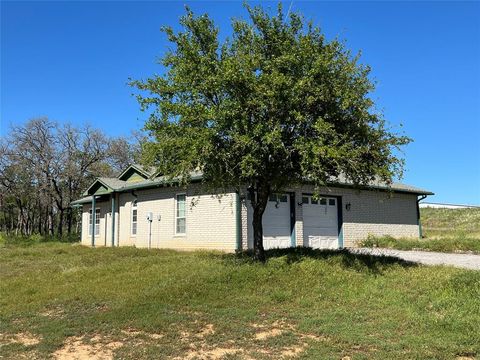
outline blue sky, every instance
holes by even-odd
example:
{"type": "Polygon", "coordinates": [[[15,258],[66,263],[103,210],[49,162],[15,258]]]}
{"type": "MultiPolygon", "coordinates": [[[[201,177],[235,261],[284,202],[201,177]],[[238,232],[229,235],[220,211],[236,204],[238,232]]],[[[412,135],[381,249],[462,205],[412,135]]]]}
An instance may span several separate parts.
{"type": "MultiPolygon", "coordinates": [[[[308,2],[292,1],[292,10],[299,11],[322,28],[328,38],[339,37],[346,40],[348,47],[355,52],[362,49],[362,62],[372,66],[372,76],[379,82],[374,97],[390,123],[395,127],[403,123],[403,131],[415,141],[405,148],[406,172],[403,181],[437,193],[429,201],[480,204],[480,2],[308,2]]],[[[0,134],[5,134],[11,124],[21,123],[33,117],[46,116],[61,122],[89,123],[112,135],[127,135],[143,126],[146,115],[141,112],[127,85],[128,78],[144,78],[163,70],[155,61],[169,46],[164,35],[159,30],[162,25],[176,26],[180,15],[184,13],[184,2],[7,2],[1,1],[1,79],[0,134]]],[[[229,36],[231,17],[246,17],[242,2],[196,2],[188,3],[195,12],[211,14],[223,36],[229,36]]],[[[276,2],[263,2],[264,6],[276,9],[276,2]]],[[[284,5],[286,12],[290,4],[288,0],[284,5]]]]}

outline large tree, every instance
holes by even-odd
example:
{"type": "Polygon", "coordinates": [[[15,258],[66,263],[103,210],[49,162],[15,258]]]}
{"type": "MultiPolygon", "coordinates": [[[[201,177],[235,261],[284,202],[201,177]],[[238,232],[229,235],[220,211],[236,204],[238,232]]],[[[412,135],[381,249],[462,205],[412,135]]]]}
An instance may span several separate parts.
{"type": "Polygon", "coordinates": [[[356,185],[366,184],[375,179],[388,183],[396,176],[401,176],[404,161],[396,155],[394,150],[410,140],[389,130],[380,112],[376,111],[371,95],[375,85],[369,78],[370,68],[359,63],[359,55],[353,56],[339,40],[327,41],[319,28],[305,22],[300,14],[293,13],[286,19],[279,4],[277,13],[272,16],[259,7],[251,8],[247,4],[248,20],[232,20],[232,36],[220,43],[218,30],[208,15],[196,16],[189,8],[180,20],[182,30],[175,33],[171,27],[163,28],[173,46],[160,60],[166,71],[145,80],[134,80],[130,84],[139,89],[137,98],[143,111],[153,109],[146,124],[152,140],[145,145],[146,160],[157,166],[162,173],[188,182],[190,172],[201,169],[206,184],[217,188],[248,187],[253,210],[254,246],[254,258],[264,261],[262,218],[270,194],[307,180],[318,188],[341,175],[356,185]]]}

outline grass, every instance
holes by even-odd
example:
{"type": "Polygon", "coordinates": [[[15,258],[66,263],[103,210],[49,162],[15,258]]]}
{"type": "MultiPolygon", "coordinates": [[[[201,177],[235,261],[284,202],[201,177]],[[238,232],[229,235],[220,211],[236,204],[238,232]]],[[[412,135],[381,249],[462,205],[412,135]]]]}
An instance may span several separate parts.
{"type": "Polygon", "coordinates": [[[439,238],[453,238],[457,237],[466,238],[480,239],[480,208],[460,209],[445,209],[423,208],[421,210],[421,219],[425,237],[428,238],[434,239],[439,238]]]}
{"type": "Polygon", "coordinates": [[[421,218],[424,238],[420,239],[395,239],[389,236],[379,237],[370,237],[362,243],[362,246],[392,248],[402,250],[409,250],[416,249],[443,252],[471,252],[480,254],[480,209],[445,209],[421,208],[421,218]]]}
{"type": "Polygon", "coordinates": [[[480,354],[480,272],[443,267],[417,266],[397,259],[330,251],[324,252],[300,249],[271,252],[266,265],[251,262],[248,256],[207,252],[182,252],[125,248],[91,248],[62,243],[40,243],[29,246],[3,245],[0,250],[0,356],[6,359],[33,358],[43,359],[55,354],[60,357],[71,351],[106,357],[146,359],[193,358],[258,359],[297,358],[302,359],[338,359],[344,357],[355,359],[454,359],[462,356],[473,359],[480,354]]]}
{"type": "Polygon", "coordinates": [[[37,234],[27,235],[17,235],[0,232],[0,247],[9,246],[19,246],[24,247],[41,244],[42,243],[54,242],[69,243],[74,243],[80,241],[80,234],[66,234],[62,236],[46,236],[37,234]]]}

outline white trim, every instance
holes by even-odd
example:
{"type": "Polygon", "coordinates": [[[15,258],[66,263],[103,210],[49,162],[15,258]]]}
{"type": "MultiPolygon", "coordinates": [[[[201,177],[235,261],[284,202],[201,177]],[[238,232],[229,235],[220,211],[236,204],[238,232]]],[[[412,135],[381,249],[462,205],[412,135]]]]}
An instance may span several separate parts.
{"type": "Polygon", "coordinates": [[[186,214],[187,210],[186,208],[187,200],[187,196],[186,192],[182,192],[178,193],[175,193],[174,204],[174,236],[178,237],[182,237],[186,236],[186,231],[187,227],[186,220],[186,214]],[[177,232],[177,221],[178,219],[182,219],[182,217],[177,217],[177,212],[178,196],[182,196],[181,195],[185,196],[185,210],[184,208],[185,213],[183,219],[185,219],[185,232],[181,233],[177,232]]]}
{"type": "Polygon", "coordinates": [[[132,237],[136,237],[138,232],[138,200],[136,199],[131,202],[130,211],[130,236],[132,237]],[[135,225],[136,223],[135,233],[133,233],[133,211],[136,211],[136,218],[135,225]]]}

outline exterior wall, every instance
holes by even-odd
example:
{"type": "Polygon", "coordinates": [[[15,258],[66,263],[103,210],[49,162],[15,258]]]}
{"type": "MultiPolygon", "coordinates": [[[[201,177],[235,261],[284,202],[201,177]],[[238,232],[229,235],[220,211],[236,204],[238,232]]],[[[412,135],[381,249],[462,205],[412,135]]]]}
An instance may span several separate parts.
{"type": "MultiPolygon", "coordinates": [[[[344,188],[321,188],[320,193],[326,196],[336,196],[341,197],[341,201],[343,222],[342,227],[343,247],[355,247],[359,241],[365,240],[370,234],[377,236],[389,235],[395,237],[419,237],[419,229],[417,221],[416,195],[405,193],[389,193],[384,191],[364,190],[359,190],[344,188]],[[346,209],[346,204],[350,204],[350,210],[346,209]]],[[[303,231],[303,217],[302,208],[299,204],[303,193],[310,194],[314,192],[313,186],[304,185],[287,191],[295,193],[295,233],[297,246],[304,246],[303,231]]],[[[251,222],[253,211],[248,200],[244,200],[244,205],[242,209],[242,218],[243,248],[253,248],[253,231],[251,222]]]]}
{"type": "MultiPolygon", "coordinates": [[[[225,251],[235,251],[237,244],[236,219],[236,198],[233,192],[220,196],[203,191],[198,184],[193,184],[186,190],[176,187],[158,188],[141,190],[137,190],[132,193],[118,193],[118,212],[115,217],[116,229],[116,245],[159,248],[167,248],[183,250],[204,249],[215,249],[225,251]],[[175,201],[177,193],[186,193],[186,235],[175,235],[175,201]],[[132,203],[137,198],[137,235],[131,235],[131,225],[132,203]],[[146,218],[148,212],[153,214],[153,220],[150,224],[146,218]]],[[[105,235],[107,246],[111,246],[111,202],[97,202],[97,206],[101,206],[100,235],[96,237],[96,246],[105,246],[105,235]]],[[[88,212],[90,208],[90,203],[83,206],[82,225],[82,244],[91,246],[91,236],[88,236],[88,212]]]]}
{"type": "MultiPolygon", "coordinates": [[[[97,201],[95,206],[100,209],[100,216],[99,235],[95,235],[95,246],[111,246],[111,206],[110,202],[106,201],[97,201]]],[[[84,245],[91,245],[92,241],[92,237],[89,233],[89,212],[91,208],[91,204],[84,204],[83,207],[82,218],[82,222],[81,243],[84,245]]]]}
{"type": "Polygon", "coordinates": [[[417,218],[416,195],[412,194],[396,193],[391,194],[378,191],[368,191],[356,192],[351,190],[342,197],[343,207],[343,225],[344,247],[352,247],[356,246],[357,242],[362,241],[370,235],[381,236],[388,235],[399,238],[402,237],[419,237],[419,228],[417,218]],[[350,204],[351,207],[350,211],[346,210],[346,204],[350,204]]]}
{"type": "MultiPolygon", "coordinates": [[[[115,245],[124,246],[149,247],[149,241],[152,248],[166,248],[190,250],[197,249],[216,249],[226,251],[235,251],[237,244],[237,232],[236,197],[234,191],[221,196],[203,191],[198,184],[193,184],[185,191],[177,187],[166,187],[116,194],[115,233],[115,245]],[[175,235],[175,199],[177,193],[186,193],[186,235],[175,235]],[[137,198],[137,235],[131,235],[131,225],[132,203],[137,198]],[[145,219],[148,212],[153,214],[150,237],[150,223],[145,219]]],[[[398,237],[419,237],[419,228],[417,223],[416,194],[410,194],[340,188],[322,188],[320,193],[327,196],[341,196],[343,221],[342,230],[344,247],[353,247],[370,234],[378,236],[387,235],[398,237]],[[350,204],[350,210],[346,209],[346,204],[350,204]]],[[[242,249],[253,248],[252,209],[244,188],[241,195],[241,239],[242,249]]],[[[95,237],[95,246],[111,246],[112,239],[111,228],[111,201],[97,201],[96,205],[100,210],[100,234],[95,237]]],[[[313,187],[307,185],[286,191],[295,193],[295,238],[297,246],[304,246],[302,205],[299,205],[303,193],[313,193],[313,187]]],[[[82,221],[82,244],[91,246],[91,237],[88,233],[90,204],[85,204],[83,208],[82,221]]]]}

